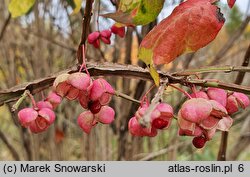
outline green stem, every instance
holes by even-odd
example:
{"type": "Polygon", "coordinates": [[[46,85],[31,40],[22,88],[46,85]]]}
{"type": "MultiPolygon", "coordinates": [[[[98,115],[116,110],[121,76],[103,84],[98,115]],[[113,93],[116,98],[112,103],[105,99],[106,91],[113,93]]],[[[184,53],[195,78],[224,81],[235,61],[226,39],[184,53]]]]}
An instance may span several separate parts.
{"type": "Polygon", "coordinates": [[[115,91],[114,95],[118,97],[124,98],[125,99],[136,103],[141,104],[141,102],[140,101],[133,98],[125,94],[118,91],[115,91]]]}
{"type": "Polygon", "coordinates": [[[24,92],[14,105],[12,106],[11,111],[14,112],[17,110],[18,110],[19,107],[21,103],[25,100],[28,95],[29,90],[25,90],[24,92]]]}
{"type": "Polygon", "coordinates": [[[175,115],[174,114],[173,119],[178,120],[178,116],[175,115]]]}
{"type": "Polygon", "coordinates": [[[184,76],[195,75],[204,73],[208,73],[225,72],[239,72],[237,71],[244,72],[250,72],[250,67],[240,66],[236,67],[232,66],[213,66],[215,67],[210,67],[194,69],[190,69],[174,73],[173,72],[173,76],[184,76]]]}

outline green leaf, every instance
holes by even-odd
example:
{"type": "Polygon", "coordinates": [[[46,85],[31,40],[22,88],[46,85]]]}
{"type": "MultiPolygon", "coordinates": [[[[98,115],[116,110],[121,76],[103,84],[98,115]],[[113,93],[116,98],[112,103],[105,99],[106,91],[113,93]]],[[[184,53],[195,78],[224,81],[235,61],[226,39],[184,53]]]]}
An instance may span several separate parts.
{"type": "Polygon", "coordinates": [[[14,19],[15,18],[21,16],[27,13],[33,6],[35,2],[35,0],[11,0],[11,1],[8,6],[8,9],[14,19]]]}
{"type": "Polygon", "coordinates": [[[159,14],[162,9],[164,4],[164,0],[121,0],[117,12],[113,13],[103,14],[102,16],[113,19],[114,20],[119,23],[130,26],[133,25],[145,25],[155,20],[159,14]]]}
{"type": "Polygon", "coordinates": [[[165,1],[163,0],[141,0],[140,5],[138,8],[137,13],[133,20],[133,22],[134,24],[145,25],[155,20],[161,11],[163,7],[165,1]]]}

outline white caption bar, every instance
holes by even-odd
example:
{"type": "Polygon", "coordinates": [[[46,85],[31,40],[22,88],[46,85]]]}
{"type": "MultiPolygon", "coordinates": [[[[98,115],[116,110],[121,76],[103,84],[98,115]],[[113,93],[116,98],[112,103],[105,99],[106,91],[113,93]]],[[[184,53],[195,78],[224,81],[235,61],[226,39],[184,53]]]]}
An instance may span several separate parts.
{"type": "Polygon", "coordinates": [[[55,176],[65,177],[70,175],[72,177],[81,177],[85,176],[90,177],[137,177],[165,177],[169,175],[172,177],[196,176],[203,177],[208,176],[219,177],[224,176],[231,177],[249,176],[250,172],[250,162],[243,162],[239,161],[233,162],[215,162],[207,161],[203,162],[193,161],[180,162],[174,161],[162,161],[150,162],[144,161],[138,162],[124,161],[120,162],[116,161],[93,161],[89,162],[85,161],[39,161],[34,162],[28,161],[18,161],[20,162],[10,161],[6,162],[2,161],[0,164],[0,177],[16,176],[20,177],[25,176],[25,177],[34,176],[44,177],[55,176]]]}

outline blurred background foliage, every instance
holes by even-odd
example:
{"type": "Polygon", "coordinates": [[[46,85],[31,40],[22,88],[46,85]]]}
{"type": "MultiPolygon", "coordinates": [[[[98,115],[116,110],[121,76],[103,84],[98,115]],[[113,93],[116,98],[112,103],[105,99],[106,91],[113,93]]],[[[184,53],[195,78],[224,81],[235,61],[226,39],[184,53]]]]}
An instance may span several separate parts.
{"type": "MultiPolygon", "coordinates": [[[[133,137],[128,133],[127,122],[137,109],[137,105],[120,98],[113,98],[111,105],[116,111],[116,120],[110,125],[97,125],[88,136],[82,132],[76,123],[77,117],[83,110],[79,104],[65,100],[56,110],[57,119],[54,125],[50,127],[48,131],[40,134],[32,134],[18,124],[16,113],[11,113],[12,103],[0,107],[0,160],[216,160],[220,139],[220,131],[216,134],[215,138],[207,143],[206,147],[200,150],[195,149],[191,144],[192,137],[178,137],[176,121],[173,121],[172,126],[167,130],[159,132],[159,136],[152,138],[143,138],[133,137]]],[[[16,85],[44,77],[65,69],[76,64],[76,53],[81,35],[81,24],[84,11],[84,0],[79,13],[72,14],[74,6],[70,0],[37,0],[33,8],[24,16],[17,18],[11,19],[7,8],[9,0],[0,0],[0,89],[4,90],[16,85]]],[[[227,22],[214,42],[195,53],[182,56],[169,65],[163,67],[165,71],[172,72],[184,69],[212,65],[241,65],[250,40],[250,34],[249,15],[236,6],[230,11],[227,7],[222,4],[227,22]],[[231,46],[226,50],[222,51],[227,45],[231,46]]],[[[170,13],[174,6],[178,5],[179,1],[175,0],[165,2],[164,9],[155,22],[145,26],[127,29],[127,33],[124,39],[113,36],[111,45],[101,45],[100,50],[88,45],[87,57],[88,61],[105,62],[116,62],[126,64],[144,65],[137,58],[138,45],[142,39],[159,21],[170,13]]],[[[246,110],[234,116],[235,123],[230,132],[228,146],[228,160],[250,160],[250,127],[250,110],[246,110]]],[[[114,88],[139,100],[150,87],[152,83],[133,79],[127,79],[119,77],[107,77],[114,88]]],[[[167,102],[173,105],[176,113],[180,104],[185,99],[183,95],[169,88],[167,102]]],[[[204,78],[215,78],[224,82],[234,83],[237,73],[224,74],[220,73],[200,76],[204,78]]],[[[101,1],[100,13],[114,11],[116,7],[109,1],[101,1]]],[[[97,30],[96,21],[99,0],[94,2],[93,13],[91,24],[91,31],[97,30]]],[[[99,25],[101,30],[110,28],[114,22],[100,17],[99,25]]],[[[42,99],[47,94],[48,89],[35,96],[37,100],[42,99]]],[[[244,79],[243,85],[250,85],[249,74],[244,79]]],[[[28,98],[19,108],[30,105],[28,98]]],[[[150,96],[154,95],[155,89],[150,96]]]]}

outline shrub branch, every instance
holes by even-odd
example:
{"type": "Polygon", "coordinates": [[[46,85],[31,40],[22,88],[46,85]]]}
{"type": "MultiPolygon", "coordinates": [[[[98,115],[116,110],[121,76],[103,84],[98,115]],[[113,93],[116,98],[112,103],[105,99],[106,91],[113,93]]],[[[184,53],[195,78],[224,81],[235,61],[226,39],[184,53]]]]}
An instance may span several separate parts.
{"type": "MultiPolygon", "coordinates": [[[[99,63],[87,62],[87,68],[91,76],[117,76],[131,78],[135,78],[143,80],[147,80],[153,82],[153,81],[148,70],[138,66],[117,64],[113,63],[99,63]]],[[[31,94],[35,94],[40,92],[52,86],[53,82],[58,75],[64,73],[73,73],[79,71],[80,65],[77,65],[60,72],[47,77],[46,77],[26,83],[4,90],[0,90],[0,106],[6,103],[17,100],[23,94],[25,90],[29,90],[31,94]]],[[[250,95],[250,87],[238,85],[238,84],[211,81],[199,79],[192,79],[191,77],[183,76],[176,76],[176,74],[164,73],[160,72],[160,78],[167,78],[169,84],[174,84],[178,83],[185,86],[193,85],[205,87],[213,87],[220,88],[232,91],[236,91],[244,93],[250,95]]],[[[247,72],[250,70],[250,67],[242,67],[242,70],[238,70],[236,71],[247,72]]]]}

